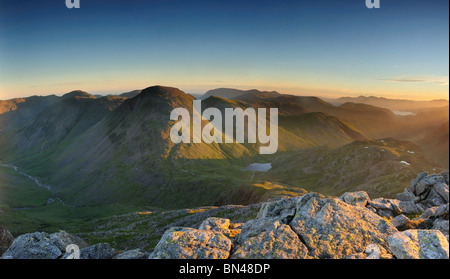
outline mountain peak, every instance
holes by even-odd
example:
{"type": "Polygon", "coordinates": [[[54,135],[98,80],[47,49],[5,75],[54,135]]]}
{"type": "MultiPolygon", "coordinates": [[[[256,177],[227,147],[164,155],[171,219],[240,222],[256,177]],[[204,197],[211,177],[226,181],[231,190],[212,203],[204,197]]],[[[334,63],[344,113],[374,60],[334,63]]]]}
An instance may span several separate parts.
{"type": "Polygon", "coordinates": [[[121,105],[119,110],[123,112],[134,110],[138,108],[141,108],[146,110],[150,108],[154,110],[166,113],[170,113],[171,110],[175,108],[180,107],[188,108],[192,107],[192,103],[195,98],[190,95],[185,93],[177,88],[161,86],[157,85],[158,86],[153,86],[143,89],[141,93],[132,98],[129,98],[121,105]]]}
{"type": "Polygon", "coordinates": [[[157,97],[161,97],[165,99],[168,99],[172,97],[178,97],[187,95],[187,94],[180,90],[176,88],[156,85],[157,86],[152,86],[145,89],[139,94],[135,97],[140,98],[157,97]]]}
{"type": "Polygon", "coordinates": [[[62,99],[77,98],[88,98],[95,99],[96,97],[84,91],[80,90],[75,90],[63,95],[62,98],[62,99]]]}

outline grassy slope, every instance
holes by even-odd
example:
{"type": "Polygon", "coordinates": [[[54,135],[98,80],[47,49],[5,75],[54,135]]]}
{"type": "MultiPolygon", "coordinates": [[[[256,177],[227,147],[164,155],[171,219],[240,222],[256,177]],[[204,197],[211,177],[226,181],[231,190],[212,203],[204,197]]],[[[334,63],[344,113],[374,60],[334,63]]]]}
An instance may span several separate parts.
{"type": "Polygon", "coordinates": [[[416,177],[419,172],[426,171],[432,173],[442,171],[426,157],[416,145],[392,139],[374,140],[358,141],[334,150],[326,148],[321,148],[314,150],[285,153],[275,157],[273,161],[273,169],[259,178],[274,182],[277,181],[289,185],[296,185],[311,191],[337,196],[347,191],[364,190],[368,192],[371,197],[392,197],[397,193],[402,192],[405,185],[409,185],[410,181],[416,177]],[[405,161],[411,165],[404,164],[400,162],[405,161]]]}

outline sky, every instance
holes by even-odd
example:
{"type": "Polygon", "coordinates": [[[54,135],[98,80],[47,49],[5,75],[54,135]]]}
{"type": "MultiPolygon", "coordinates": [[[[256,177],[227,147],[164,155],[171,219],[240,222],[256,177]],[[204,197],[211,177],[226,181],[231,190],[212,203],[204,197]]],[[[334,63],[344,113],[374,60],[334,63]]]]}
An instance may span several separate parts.
{"type": "Polygon", "coordinates": [[[159,85],[176,87],[188,93],[203,94],[208,90],[222,87],[244,89],[276,90],[282,93],[328,97],[369,95],[395,98],[424,100],[449,98],[449,0],[380,0],[380,9],[368,9],[364,0],[244,0],[234,1],[210,0],[206,1],[186,0],[80,0],[80,9],[68,9],[64,0],[0,0],[0,100],[35,95],[63,94],[75,90],[83,90],[93,94],[114,94],[159,85]]]}

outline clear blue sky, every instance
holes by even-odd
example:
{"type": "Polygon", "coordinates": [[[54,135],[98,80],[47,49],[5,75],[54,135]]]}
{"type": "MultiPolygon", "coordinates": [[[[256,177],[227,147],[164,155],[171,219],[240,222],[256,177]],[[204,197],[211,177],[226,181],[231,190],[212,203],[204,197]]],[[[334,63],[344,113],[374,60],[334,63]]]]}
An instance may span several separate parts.
{"type": "Polygon", "coordinates": [[[200,93],[217,87],[255,88],[293,94],[326,96],[369,95],[423,99],[448,98],[449,54],[449,0],[381,0],[381,9],[366,9],[365,0],[298,0],[294,1],[272,0],[239,1],[153,0],[81,0],[81,9],[66,9],[65,0],[0,0],[0,99],[33,95],[61,94],[78,88],[93,93],[113,93],[142,88],[157,84],[177,87],[187,92],[200,93]]]}

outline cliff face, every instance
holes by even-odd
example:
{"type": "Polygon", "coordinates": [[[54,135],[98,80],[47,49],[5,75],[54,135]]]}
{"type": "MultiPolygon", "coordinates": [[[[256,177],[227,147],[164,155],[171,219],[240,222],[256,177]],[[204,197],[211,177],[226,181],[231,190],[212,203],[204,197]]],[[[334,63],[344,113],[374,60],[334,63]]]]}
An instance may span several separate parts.
{"type": "MultiPolygon", "coordinates": [[[[371,200],[368,194],[363,191],[346,193],[339,198],[322,196],[316,193],[308,193],[299,197],[282,197],[260,204],[246,207],[242,206],[209,207],[192,210],[181,210],[165,212],[152,216],[153,212],[142,212],[137,215],[116,216],[99,225],[94,233],[81,234],[85,237],[105,235],[124,236],[128,230],[130,236],[138,231],[139,226],[147,225],[147,230],[156,225],[155,231],[160,231],[160,239],[154,247],[143,248],[139,245],[116,251],[107,242],[89,246],[80,238],[64,233],[50,235],[40,232],[20,236],[12,242],[12,236],[2,229],[0,236],[0,246],[5,251],[2,258],[42,258],[38,255],[50,255],[54,258],[66,258],[64,247],[69,244],[76,244],[83,248],[80,252],[81,258],[119,258],[182,259],[378,259],[449,259],[449,174],[447,173],[429,175],[422,173],[401,193],[394,199],[379,198],[371,200]]],[[[134,236],[141,241],[152,236],[142,232],[134,236]]]]}

